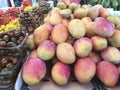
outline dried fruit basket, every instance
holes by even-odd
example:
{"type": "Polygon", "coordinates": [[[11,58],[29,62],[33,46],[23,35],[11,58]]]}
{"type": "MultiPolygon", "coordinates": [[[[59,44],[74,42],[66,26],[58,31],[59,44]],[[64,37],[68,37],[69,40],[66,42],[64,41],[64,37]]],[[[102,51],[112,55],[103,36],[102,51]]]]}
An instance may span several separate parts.
{"type": "Polygon", "coordinates": [[[27,50],[26,45],[26,41],[28,36],[27,32],[22,42],[18,45],[11,47],[0,47],[0,89],[2,88],[6,88],[14,84],[18,73],[21,67],[23,62],[23,58],[26,56],[27,50]]]}

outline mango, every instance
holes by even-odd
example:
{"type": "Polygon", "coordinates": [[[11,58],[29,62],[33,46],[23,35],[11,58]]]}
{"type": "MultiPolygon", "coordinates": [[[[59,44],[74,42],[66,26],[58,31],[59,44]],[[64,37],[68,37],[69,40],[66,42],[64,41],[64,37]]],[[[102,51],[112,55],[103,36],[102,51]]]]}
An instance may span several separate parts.
{"type": "Polygon", "coordinates": [[[94,22],[96,23],[94,24],[95,26],[94,32],[98,35],[104,37],[111,37],[112,36],[114,32],[114,28],[115,28],[113,24],[108,20],[102,17],[97,17],[94,22]]]}
{"type": "Polygon", "coordinates": [[[82,8],[79,8],[75,10],[74,13],[74,17],[78,19],[80,19],[87,16],[88,13],[86,9],[82,8]]]}
{"type": "Polygon", "coordinates": [[[117,16],[108,16],[107,19],[108,20],[114,24],[116,27],[120,22],[120,18],[117,16]]]}
{"type": "Polygon", "coordinates": [[[71,72],[70,71],[70,67],[68,65],[61,62],[58,62],[54,64],[52,68],[51,73],[52,78],[56,84],[61,85],[66,85],[67,84],[70,77],[71,72]]]}
{"type": "Polygon", "coordinates": [[[93,21],[92,20],[90,17],[84,17],[80,20],[84,23],[85,26],[93,21]]]}
{"type": "Polygon", "coordinates": [[[93,20],[99,16],[99,9],[97,7],[93,6],[89,8],[88,13],[88,17],[89,17],[93,20]]]}
{"type": "Polygon", "coordinates": [[[99,36],[95,36],[91,37],[91,38],[93,45],[93,49],[97,51],[100,51],[105,49],[105,47],[106,49],[108,45],[107,40],[106,38],[99,36]]]}
{"type": "Polygon", "coordinates": [[[64,2],[58,2],[57,5],[58,8],[62,9],[66,9],[67,6],[66,5],[64,2]]]}
{"type": "Polygon", "coordinates": [[[53,28],[53,25],[49,23],[44,23],[43,25],[47,28],[49,32],[51,32],[53,28]]]}
{"type": "Polygon", "coordinates": [[[49,14],[49,23],[53,25],[55,25],[61,23],[63,19],[62,15],[58,12],[54,10],[52,10],[49,14]]]}
{"type": "Polygon", "coordinates": [[[62,43],[58,44],[56,51],[57,58],[62,62],[67,64],[71,64],[75,62],[76,58],[74,49],[71,44],[67,43],[63,42],[65,43],[62,43]]]}
{"type": "Polygon", "coordinates": [[[26,84],[30,85],[34,85],[39,83],[41,80],[42,78],[43,80],[43,78],[46,74],[46,65],[41,59],[37,58],[31,58],[27,60],[24,64],[22,70],[22,77],[26,84]]]}
{"type": "Polygon", "coordinates": [[[96,35],[94,31],[94,22],[91,22],[87,23],[85,27],[86,27],[86,35],[87,37],[91,37],[96,35]]]}
{"type": "Polygon", "coordinates": [[[37,58],[38,57],[37,52],[37,50],[35,49],[31,51],[29,57],[30,58],[37,58]]]}
{"type": "Polygon", "coordinates": [[[86,32],[85,26],[83,22],[79,19],[74,19],[70,21],[68,25],[68,29],[71,35],[74,39],[77,39],[84,36],[86,32]],[[77,27],[77,28],[76,29],[76,27],[77,27]]]}
{"type": "Polygon", "coordinates": [[[75,3],[70,3],[68,7],[70,7],[68,8],[72,10],[73,13],[78,7],[79,6],[75,3]]]}
{"type": "Polygon", "coordinates": [[[99,11],[99,16],[102,17],[106,18],[110,16],[109,12],[104,8],[100,8],[99,11]]]}
{"type": "Polygon", "coordinates": [[[61,14],[63,18],[69,19],[72,12],[71,9],[63,9],[65,10],[61,10],[60,14],[61,14]]]}
{"type": "Polygon", "coordinates": [[[81,83],[86,83],[90,82],[93,77],[95,76],[96,70],[96,66],[94,62],[89,58],[80,58],[82,59],[78,59],[74,66],[74,73],[77,80],[81,83]]]}
{"type": "Polygon", "coordinates": [[[119,75],[118,70],[116,66],[110,62],[106,61],[102,61],[97,64],[97,68],[96,72],[97,76],[102,82],[104,85],[111,87],[115,86],[119,78],[119,75]]]}
{"type": "Polygon", "coordinates": [[[112,46],[119,48],[120,48],[120,31],[119,30],[115,30],[114,34],[110,37],[109,36],[108,41],[111,45],[112,46]]]}
{"type": "Polygon", "coordinates": [[[101,52],[101,57],[105,60],[111,62],[115,64],[119,64],[120,62],[120,50],[119,49],[115,47],[110,46],[108,47],[102,51],[101,52]]]}
{"type": "Polygon", "coordinates": [[[92,50],[93,47],[91,39],[90,39],[86,37],[83,37],[75,41],[73,46],[75,51],[76,55],[80,57],[85,57],[89,55],[92,50]]]}
{"type": "Polygon", "coordinates": [[[33,31],[33,36],[35,44],[38,45],[43,41],[48,39],[49,37],[50,32],[49,32],[48,28],[44,25],[42,25],[35,29],[34,33],[33,31]]]}
{"type": "Polygon", "coordinates": [[[67,28],[70,20],[66,19],[63,19],[62,24],[66,26],[67,28]]]}
{"type": "Polygon", "coordinates": [[[89,54],[89,58],[95,62],[95,63],[99,63],[101,60],[100,53],[98,52],[93,51],[89,54]]]}
{"type": "Polygon", "coordinates": [[[37,49],[37,54],[39,58],[46,61],[47,60],[49,60],[54,57],[55,53],[56,46],[53,42],[49,40],[46,40],[41,43],[39,45],[37,49]]]}
{"type": "Polygon", "coordinates": [[[36,46],[34,40],[33,34],[32,34],[28,36],[26,43],[27,47],[29,50],[33,50],[36,46]]]}
{"type": "Polygon", "coordinates": [[[68,37],[69,34],[68,29],[64,24],[58,24],[54,26],[52,31],[51,32],[51,40],[56,44],[58,44],[66,41],[68,37]]]}

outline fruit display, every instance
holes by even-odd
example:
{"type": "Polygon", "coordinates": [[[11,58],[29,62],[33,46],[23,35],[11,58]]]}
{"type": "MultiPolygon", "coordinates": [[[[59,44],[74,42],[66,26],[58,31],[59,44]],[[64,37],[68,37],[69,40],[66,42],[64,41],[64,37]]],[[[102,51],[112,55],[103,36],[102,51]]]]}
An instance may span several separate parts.
{"type": "Polygon", "coordinates": [[[14,68],[12,67],[18,63],[18,58],[16,57],[10,56],[12,57],[3,57],[0,62],[1,67],[0,68],[1,69],[0,72],[2,73],[12,68],[14,68]],[[7,68],[9,69],[6,69],[7,68]]]}
{"type": "Polygon", "coordinates": [[[9,8],[5,11],[0,10],[0,27],[2,25],[6,25],[7,24],[13,20],[17,18],[18,18],[18,17],[20,13],[20,8],[13,7],[15,8],[9,8]]]}
{"type": "Polygon", "coordinates": [[[33,33],[33,32],[35,29],[36,28],[43,23],[44,15],[47,14],[50,9],[50,5],[48,4],[46,4],[48,3],[44,1],[39,3],[38,3],[34,6],[29,6],[25,7],[23,12],[19,15],[19,19],[22,26],[21,29],[24,30],[25,30],[29,33],[33,33]]]}
{"type": "Polygon", "coordinates": [[[15,31],[20,29],[20,25],[21,27],[19,20],[15,18],[9,17],[9,20],[7,19],[8,24],[1,25],[0,28],[0,34],[2,34],[10,31],[15,30],[15,31]]]}
{"type": "Polygon", "coordinates": [[[5,88],[15,83],[16,78],[20,69],[22,65],[23,59],[25,58],[27,51],[26,45],[26,41],[28,36],[29,35],[25,33],[24,35],[20,37],[20,36],[15,37],[15,36],[12,35],[19,35],[17,34],[19,33],[14,34],[13,31],[8,33],[10,33],[9,35],[11,35],[13,36],[12,38],[8,37],[8,35],[9,34],[5,34],[3,35],[5,40],[9,40],[7,38],[13,39],[13,41],[0,41],[2,45],[6,45],[5,44],[8,46],[0,46],[0,89],[1,87],[5,88]],[[17,43],[18,41],[19,43],[19,44],[17,43]],[[17,39],[18,38],[20,39],[17,39]]]}
{"type": "Polygon", "coordinates": [[[14,8],[9,8],[6,10],[6,14],[10,16],[13,16],[17,18],[20,13],[20,8],[12,7],[14,8]]]}
{"type": "Polygon", "coordinates": [[[90,3],[92,5],[101,4],[103,7],[108,8],[114,8],[114,10],[120,10],[120,0],[90,0],[89,4],[90,3]]]}
{"type": "Polygon", "coordinates": [[[65,85],[70,82],[69,81],[71,77],[72,73],[73,74],[77,81],[84,84],[89,82],[94,78],[92,77],[97,76],[100,81],[105,85],[109,87],[111,87],[115,86],[118,82],[120,74],[119,75],[120,67],[119,69],[120,59],[120,42],[119,37],[120,37],[119,33],[120,31],[119,26],[120,22],[120,18],[116,16],[110,16],[109,12],[102,5],[98,5],[98,4],[93,6],[85,5],[81,5],[77,3],[70,2],[70,0],[61,0],[61,1],[57,3],[56,7],[53,8],[44,19],[44,23],[36,28],[32,34],[28,36],[27,42],[27,46],[29,50],[31,50],[30,54],[28,58],[24,64],[24,66],[22,69],[22,76],[24,81],[29,85],[35,85],[45,78],[47,71],[45,70],[49,67],[46,65],[45,67],[41,65],[41,68],[38,63],[42,61],[45,65],[48,61],[52,62],[48,65],[51,66],[50,73],[49,73],[53,81],[57,84],[63,86],[61,85],[65,85]]]}
{"type": "Polygon", "coordinates": [[[26,60],[25,55],[21,57],[16,57],[11,55],[9,56],[1,56],[0,54],[0,88],[3,88],[1,89],[6,88],[7,88],[15,83],[17,76],[20,70],[22,65],[22,61],[23,61],[25,58],[26,60]]]}
{"type": "Polygon", "coordinates": [[[0,26],[5,24],[4,19],[4,18],[6,15],[6,13],[4,11],[0,10],[0,26]]]}
{"type": "Polygon", "coordinates": [[[16,30],[14,31],[15,30],[3,33],[0,33],[0,45],[1,49],[3,47],[13,47],[18,45],[23,41],[26,36],[26,32],[24,31],[16,30]]]}

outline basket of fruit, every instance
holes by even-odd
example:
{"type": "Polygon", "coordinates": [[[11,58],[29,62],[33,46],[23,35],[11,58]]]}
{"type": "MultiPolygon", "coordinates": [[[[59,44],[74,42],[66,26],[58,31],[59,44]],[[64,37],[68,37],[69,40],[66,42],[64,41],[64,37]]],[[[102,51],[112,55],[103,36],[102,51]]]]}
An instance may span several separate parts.
{"type": "Polygon", "coordinates": [[[24,30],[22,33],[19,29],[18,31],[13,31],[15,32],[11,31],[7,32],[8,33],[4,33],[1,35],[0,46],[0,55],[8,56],[9,55],[13,55],[18,57],[23,55],[25,53],[26,49],[26,44],[25,44],[28,34],[26,33],[25,35],[24,30]]]}
{"type": "MultiPolygon", "coordinates": [[[[27,32],[26,34],[20,33],[22,34],[18,34],[18,33],[10,31],[10,32],[5,33],[1,36],[4,37],[1,39],[5,39],[5,37],[7,41],[5,41],[3,42],[7,44],[3,44],[6,46],[0,46],[0,88],[5,88],[10,86],[13,85],[16,79],[18,73],[21,67],[23,62],[23,58],[26,56],[27,50],[26,45],[26,41],[28,36],[27,32]],[[11,35],[13,35],[13,37],[10,39],[14,38],[16,42],[11,41],[7,39],[9,37],[9,33],[11,35]],[[18,35],[18,36],[14,36],[16,35],[18,35]],[[10,33],[14,33],[12,34],[10,33]],[[15,35],[14,34],[15,33],[15,35]]],[[[0,45],[1,43],[2,42],[4,41],[0,41],[0,45]]]]}
{"type": "Polygon", "coordinates": [[[23,57],[19,59],[19,58],[11,56],[3,57],[5,56],[1,57],[0,66],[1,64],[0,69],[0,88],[6,88],[14,84],[18,73],[22,64],[22,61],[23,57]]]}

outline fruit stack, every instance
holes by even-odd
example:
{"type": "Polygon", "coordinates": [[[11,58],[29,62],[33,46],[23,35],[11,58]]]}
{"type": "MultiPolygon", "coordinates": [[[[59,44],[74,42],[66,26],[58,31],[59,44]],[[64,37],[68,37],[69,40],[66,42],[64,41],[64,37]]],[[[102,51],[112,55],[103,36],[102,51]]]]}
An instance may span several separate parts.
{"type": "Polygon", "coordinates": [[[22,29],[23,30],[27,30],[28,33],[33,33],[34,29],[36,28],[43,23],[44,15],[47,14],[50,8],[50,6],[47,2],[43,1],[44,2],[39,2],[41,3],[34,5],[36,6],[31,7],[33,6],[27,6],[24,10],[20,15],[20,19],[19,19],[21,24],[22,24],[21,30],[22,29]]]}
{"type": "Polygon", "coordinates": [[[31,50],[32,50],[27,60],[24,64],[22,70],[22,76],[24,81],[29,85],[34,85],[39,83],[45,76],[47,72],[47,64],[46,66],[47,61],[51,61],[52,62],[51,67],[51,77],[56,84],[61,85],[65,85],[69,82],[71,74],[74,74],[75,77],[78,82],[83,83],[87,83],[91,81],[95,75],[101,80],[103,84],[107,86],[111,86],[111,87],[116,85],[119,79],[120,73],[120,19],[116,16],[110,16],[108,11],[101,5],[96,5],[92,6],[76,4],[77,3],[70,2],[70,0],[60,0],[62,1],[57,3],[57,7],[53,8],[44,19],[44,24],[36,28],[34,32],[28,37],[27,42],[27,47],[31,50]],[[72,68],[70,67],[73,66],[72,68]]]}

